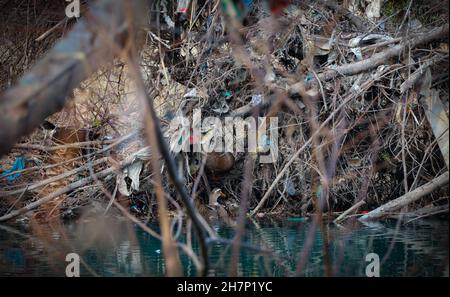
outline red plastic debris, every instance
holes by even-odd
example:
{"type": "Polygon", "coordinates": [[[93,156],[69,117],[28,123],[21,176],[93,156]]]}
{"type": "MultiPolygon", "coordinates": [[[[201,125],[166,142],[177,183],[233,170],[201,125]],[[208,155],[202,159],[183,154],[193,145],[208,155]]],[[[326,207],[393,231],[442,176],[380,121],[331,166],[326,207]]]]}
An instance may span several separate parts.
{"type": "Polygon", "coordinates": [[[268,2],[272,14],[278,15],[279,14],[287,7],[288,7],[291,1],[292,0],[269,0],[268,2]]]}

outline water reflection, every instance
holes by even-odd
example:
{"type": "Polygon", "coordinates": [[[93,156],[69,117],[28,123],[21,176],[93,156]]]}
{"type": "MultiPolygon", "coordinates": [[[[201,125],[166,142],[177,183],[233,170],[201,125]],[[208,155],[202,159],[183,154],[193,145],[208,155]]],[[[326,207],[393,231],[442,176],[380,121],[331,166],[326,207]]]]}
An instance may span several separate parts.
{"type": "MultiPolygon", "coordinates": [[[[160,242],[127,220],[106,218],[101,221],[85,219],[75,224],[60,226],[32,227],[0,225],[0,276],[65,276],[65,254],[75,252],[82,256],[81,275],[118,276],[164,276],[164,263],[160,242]]],[[[365,256],[369,253],[376,253],[385,260],[381,266],[381,276],[437,276],[448,275],[448,222],[425,220],[399,226],[397,231],[395,223],[376,223],[341,226],[326,224],[318,228],[314,235],[314,240],[302,272],[303,276],[363,276],[366,267],[365,256]]],[[[253,222],[248,223],[244,242],[275,253],[261,254],[254,249],[242,248],[238,269],[241,276],[293,276],[311,226],[310,222],[253,222]]],[[[231,249],[226,243],[213,243],[209,249],[211,268],[208,275],[225,276],[229,268],[231,249]]],[[[195,267],[189,258],[181,252],[185,276],[195,276],[195,267]]],[[[234,229],[224,226],[216,226],[219,235],[225,238],[233,238],[234,229]]]]}

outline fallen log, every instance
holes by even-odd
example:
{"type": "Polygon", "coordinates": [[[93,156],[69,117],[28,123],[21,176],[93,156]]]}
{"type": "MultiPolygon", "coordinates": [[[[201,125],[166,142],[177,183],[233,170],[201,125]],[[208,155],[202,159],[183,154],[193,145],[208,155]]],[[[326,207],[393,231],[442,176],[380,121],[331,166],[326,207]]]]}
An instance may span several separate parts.
{"type": "Polygon", "coordinates": [[[402,196],[387,203],[375,209],[363,216],[359,218],[360,221],[364,221],[380,219],[387,216],[391,213],[400,209],[412,203],[429,194],[435,190],[443,186],[448,184],[449,180],[449,173],[448,171],[443,174],[429,182],[414,190],[407,193],[402,196]]]}

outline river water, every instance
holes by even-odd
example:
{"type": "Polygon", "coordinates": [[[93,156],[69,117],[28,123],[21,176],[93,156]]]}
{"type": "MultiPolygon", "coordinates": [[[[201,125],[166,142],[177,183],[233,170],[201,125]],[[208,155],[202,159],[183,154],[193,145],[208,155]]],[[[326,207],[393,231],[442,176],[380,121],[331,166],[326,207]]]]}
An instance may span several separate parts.
{"type": "MultiPolygon", "coordinates": [[[[303,276],[365,276],[367,264],[374,263],[373,253],[378,256],[380,263],[380,276],[448,276],[448,221],[418,220],[405,225],[398,225],[394,222],[342,225],[326,224],[313,229],[310,221],[279,221],[249,222],[246,227],[245,243],[258,249],[244,247],[241,252],[238,266],[239,276],[285,276],[294,275],[297,267],[302,267],[297,271],[303,276]],[[369,259],[365,259],[368,254],[373,256],[369,259]]],[[[163,276],[165,271],[160,242],[135,225],[123,220],[88,222],[52,227],[27,227],[20,225],[0,225],[0,276],[65,276],[66,254],[75,252],[81,257],[81,276],[163,276]]],[[[229,268],[230,247],[226,242],[210,244],[209,253],[210,267],[209,276],[225,276],[229,268]]],[[[196,276],[194,263],[180,250],[185,276],[196,276]]],[[[234,233],[232,228],[224,226],[213,226],[221,237],[231,239],[234,233]]],[[[179,233],[178,241],[186,242],[185,234],[179,233]]],[[[149,226],[157,231],[157,225],[149,226]]],[[[194,239],[194,250],[198,250],[194,239]]]]}

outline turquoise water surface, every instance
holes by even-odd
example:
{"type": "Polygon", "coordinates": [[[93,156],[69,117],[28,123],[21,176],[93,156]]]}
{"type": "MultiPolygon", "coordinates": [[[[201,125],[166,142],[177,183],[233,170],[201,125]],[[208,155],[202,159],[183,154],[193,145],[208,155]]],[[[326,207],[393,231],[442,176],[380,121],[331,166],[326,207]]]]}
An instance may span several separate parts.
{"type": "MultiPolygon", "coordinates": [[[[365,276],[366,262],[366,255],[373,252],[380,256],[380,276],[441,276],[448,275],[448,221],[422,220],[399,226],[395,222],[345,225],[326,224],[313,230],[311,221],[293,220],[281,222],[268,221],[247,223],[244,243],[254,248],[244,247],[241,252],[238,269],[241,276],[285,276],[294,275],[297,267],[301,263],[300,276],[365,276]]],[[[76,252],[81,256],[81,276],[163,276],[165,271],[160,242],[135,225],[123,220],[90,222],[54,227],[47,226],[33,229],[21,226],[0,225],[0,276],[65,276],[65,257],[67,253],[76,252]]],[[[209,250],[210,269],[209,276],[225,276],[229,268],[230,246],[225,242],[211,244],[209,250]]],[[[180,250],[185,276],[196,276],[196,270],[192,261],[180,250]]],[[[212,226],[221,237],[231,239],[235,229],[225,226],[212,226]]],[[[178,232],[178,240],[185,243],[186,237],[183,232],[178,232]]],[[[149,226],[158,232],[156,224],[149,226]]],[[[194,250],[198,250],[194,239],[194,250]]]]}

